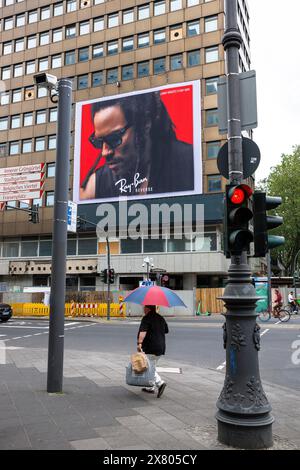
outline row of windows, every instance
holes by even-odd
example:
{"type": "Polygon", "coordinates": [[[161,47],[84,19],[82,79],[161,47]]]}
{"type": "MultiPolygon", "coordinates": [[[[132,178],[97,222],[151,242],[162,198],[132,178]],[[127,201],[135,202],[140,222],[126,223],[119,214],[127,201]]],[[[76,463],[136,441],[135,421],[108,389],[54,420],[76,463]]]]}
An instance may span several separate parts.
{"type": "Polygon", "coordinates": [[[48,136],[36,137],[35,139],[29,138],[30,139],[25,139],[21,141],[15,141],[0,143],[0,157],[12,156],[16,155],[29,153],[56,149],[56,135],[50,135],[48,136]]]}
{"type": "MultiPolygon", "coordinates": [[[[64,39],[71,39],[77,37],[77,27],[75,23],[64,28],[57,28],[50,31],[43,32],[38,35],[32,35],[25,38],[20,38],[13,41],[8,41],[3,43],[2,51],[3,55],[6,55],[22,51],[26,48],[31,49],[42,46],[61,41],[64,39]]],[[[187,37],[192,37],[200,34],[200,19],[186,22],[186,33],[187,37]]],[[[204,18],[204,32],[206,33],[218,30],[218,17],[214,15],[204,18]]],[[[169,28],[170,40],[181,39],[183,34],[183,24],[177,24],[169,28]]],[[[153,44],[159,44],[166,41],[166,28],[153,30],[153,44]]],[[[150,45],[150,32],[137,34],[136,47],[146,47],[150,45]]],[[[79,23],[79,35],[90,34],[90,25],[88,21],[79,23]]],[[[103,30],[103,23],[101,18],[97,18],[93,20],[93,32],[103,30]]],[[[134,37],[123,38],[123,43],[127,40],[134,42],[134,37]]],[[[109,43],[118,43],[118,39],[114,41],[108,42],[107,53],[109,53],[109,43]]]]}
{"type": "Polygon", "coordinates": [[[23,115],[19,114],[8,117],[8,116],[4,117],[0,117],[0,131],[4,131],[10,129],[15,129],[23,127],[31,126],[35,124],[44,124],[48,122],[57,122],[57,108],[52,108],[48,109],[37,110],[35,113],[31,112],[24,113],[23,115]]]}
{"type": "MultiPolygon", "coordinates": [[[[121,12],[123,13],[115,12],[107,15],[107,27],[110,28],[118,26],[121,24],[127,24],[135,21],[150,18],[150,16],[157,16],[169,12],[177,11],[183,8],[183,4],[182,0],[158,0],[153,3],[153,10],[150,3],[139,6],[138,5],[136,13],[134,8],[127,9],[121,12]]],[[[40,21],[45,20],[71,12],[76,11],[78,7],[77,0],[67,0],[66,3],[62,2],[36,9],[3,19],[3,30],[10,30],[14,28],[20,27],[40,21]]],[[[196,1],[187,0],[187,6],[192,6],[200,3],[196,1]]],[[[94,5],[102,3],[104,1],[94,0],[94,5]]],[[[81,6],[85,7],[84,3],[89,3],[80,1],[81,6]]]]}

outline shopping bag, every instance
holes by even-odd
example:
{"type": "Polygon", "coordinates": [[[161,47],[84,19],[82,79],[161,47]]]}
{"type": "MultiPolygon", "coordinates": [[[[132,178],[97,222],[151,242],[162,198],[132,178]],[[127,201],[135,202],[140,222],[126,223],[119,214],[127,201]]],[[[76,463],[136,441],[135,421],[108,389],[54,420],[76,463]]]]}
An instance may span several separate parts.
{"type": "Polygon", "coordinates": [[[148,367],[148,362],[145,353],[141,352],[138,352],[131,355],[131,360],[132,368],[135,373],[141,373],[145,371],[148,367]]]}
{"type": "Polygon", "coordinates": [[[153,387],[155,384],[155,364],[151,363],[145,355],[147,363],[147,368],[145,371],[141,373],[137,373],[133,370],[131,362],[130,362],[126,368],[126,384],[128,385],[142,387],[153,387]]]}

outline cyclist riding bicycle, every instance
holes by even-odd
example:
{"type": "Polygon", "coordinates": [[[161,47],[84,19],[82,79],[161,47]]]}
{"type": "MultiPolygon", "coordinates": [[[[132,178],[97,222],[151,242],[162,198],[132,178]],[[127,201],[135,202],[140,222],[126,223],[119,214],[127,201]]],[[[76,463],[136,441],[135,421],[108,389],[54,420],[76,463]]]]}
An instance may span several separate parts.
{"type": "Polygon", "coordinates": [[[297,306],[293,293],[293,291],[290,291],[289,295],[288,293],[288,302],[293,312],[294,313],[298,313],[298,309],[297,306]]]}
{"type": "Polygon", "coordinates": [[[282,307],[283,305],[282,300],[282,296],[279,290],[280,289],[275,289],[275,294],[274,309],[274,313],[276,313],[277,314],[282,307]]]}

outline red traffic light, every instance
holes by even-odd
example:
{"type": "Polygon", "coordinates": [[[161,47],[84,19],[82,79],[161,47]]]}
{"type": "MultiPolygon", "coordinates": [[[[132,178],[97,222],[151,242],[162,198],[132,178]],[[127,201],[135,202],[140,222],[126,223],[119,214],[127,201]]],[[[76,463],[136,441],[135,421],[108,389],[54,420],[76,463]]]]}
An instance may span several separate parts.
{"type": "Polygon", "coordinates": [[[252,195],[253,191],[250,187],[244,184],[230,188],[229,195],[230,200],[232,203],[237,205],[242,204],[245,200],[246,199],[252,195]]]}

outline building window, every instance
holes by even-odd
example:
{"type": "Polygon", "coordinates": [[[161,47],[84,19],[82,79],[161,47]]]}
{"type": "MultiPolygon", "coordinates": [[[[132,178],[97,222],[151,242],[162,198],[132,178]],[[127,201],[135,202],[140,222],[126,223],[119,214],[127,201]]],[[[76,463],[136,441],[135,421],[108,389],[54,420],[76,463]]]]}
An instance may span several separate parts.
{"type": "Polygon", "coordinates": [[[191,21],[187,23],[187,35],[188,37],[192,37],[200,34],[200,21],[198,20],[194,21],[191,21]]]}
{"type": "Polygon", "coordinates": [[[0,99],[1,105],[8,105],[10,101],[10,92],[2,92],[0,95],[0,99]]]}
{"type": "Polygon", "coordinates": [[[138,7],[138,20],[141,20],[146,19],[150,17],[150,7],[148,3],[147,5],[143,5],[138,7]]]}
{"type": "Polygon", "coordinates": [[[107,54],[109,55],[113,55],[118,54],[118,41],[109,41],[107,45],[107,54]]]}
{"type": "Polygon", "coordinates": [[[157,15],[165,14],[166,12],[166,4],[165,0],[161,0],[163,1],[155,1],[154,4],[154,16],[159,16],[157,15]]]}
{"type": "Polygon", "coordinates": [[[205,50],[205,62],[207,63],[211,63],[219,60],[218,46],[213,47],[207,48],[205,50]]]}
{"type": "Polygon", "coordinates": [[[9,30],[13,29],[14,26],[13,17],[9,17],[11,18],[6,18],[4,21],[4,30],[9,30]]]}
{"type": "Polygon", "coordinates": [[[194,5],[199,5],[200,1],[201,0],[187,0],[187,7],[196,6],[194,5]]]}
{"type": "Polygon", "coordinates": [[[76,11],[77,9],[77,0],[67,0],[67,13],[76,11]]]}
{"type": "Polygon", "coordinates": [[[0,143],[0,157],[7,157],[7,143],[0,143]]]}
{"type": "Polygon", "coordinates": [[[118,68],[114,68],[112,69],[108,69],[107,72],[107,83],[109,84],[116,83],[118,80],[118,68]]]}
{"type": "Polygon", "coordinates": [[[55,177],[55,167],[56,167],[55,163],[48,163],[47,165],[47,169],[46,174],[47,178],[55,177]]]}
{"type": "Polygon", "coordinates": [[[11,129],[13,129],[20,128],[21,126],[21,116],[19,115],[15,115],[11,117],[11,129]]]}
{"type": "Polygon", "coordinates": [[[22,153],[28,153],[32,152],[32,140],[30,139],[31,140],[27,139],[29,140],[24,140],[22,143],[22,153]]]}
{"type": "Polygon", "coordinates": [[[102,17],[94,19],[93,27],[93,31],[95,32],[100,31],[104,29],[104,19],[105,18],[102,17]]]}
{"type": "Polygon", "coordinates": [[[84,62],[89,60],[89,47],[79,48],[78,58],[79,62],[84,62]]]}
{"type": "Polygon", "coordinates": [[[222,190],[222,186],[221,177],[220,175],[210,175],[206,178],[208,178],[208,192],[218,192],[222,190]]]}
{"type": "Polygon", "coordinates": [[[149,76],[150,71],[149,62],[150,61],[145,61],[137,64],[137,72],[138,78],[140,78],[144,77],[149,76]]]}
{"type": "Polygon", "coordinates": [[[18,77],[22,76],[23,74],[23,64],[17,64],[15,65],[14,66],[14,74],[13,74],[15,78],[18,77]]]}
{"type": "Polygon", "coordinates": [[[35,139],[35,151],[44,151],[45,149],[45,137],[40,137],[35,139]]]}
{"type": "Polygon", "coordinates": [[[88,87],[88,74],[83,75],[79,76],[78,75],[77,86],[78,90],[83,89],[89,88],[88,87]]]}
{"type": "Polygon", "coordinates": [[[79,26],[79,34],[82,35],[89,34],[90,30],[90,26],[89,21],[83,21],[85,22],[81,22],[79,26]]]}
{"type": "Polygon", "coordinates": [[[35,48],[37,44],[37,37],[35,36],[29,36],[27,39],[27,48],[30,49],[35,48]]]}
{"type": "Polygon", "coordinates": [[[60,68],[62,65],[62,59],[60,53],[59,55],[53,56],[52,57],[52,69],[56,68],[60,68]]]}
{"type": "Polygon", "coordinates": [[[46,207],[49,207],[54,205],[54,191],[48,191],[47,193],[46,191],[46,196],[45,203],[46,207]]]}
{"type": "Polygon", "coordinates": [[[119,25],[119,17],[118,13],[114,13],[116,14],[112,14],[108,15],[108,28],[110,28],[115,27],[119,25]]]}
{"type": "Polygon", "coordinates": [[[180,9],[182,9],[182,0],[170,0],[170,11],[173,12],[171,11],[176,11],[180,9]]]}
{"type": "Polygon", "coordinates": [[[3,55],[7,55],[12,53],[13,49],[12,46],[12,42],[7,42],[3,44],[3,55]]]}
{"type": "Polygon", "coordinates": [[[42,98],[47,96],[48,95],[48,91],[46,87],[38,87],[37,91],[38,97],[38,98],[42,98]]]}
{"type": "Polygon", "coordinates": [[[75,64],[75,50],[71,50],[73,51],[67,51],[65,54],[65,65],[71,65],[75,64]]]}
{"type": "Polygon", "coordinates": [[[56,149],[56,135],[53,135],[48,137],[48,150],[52,150],[56,149]]]}
{"type": "Polygon", "coordinates": [[[58,29],[53,30],[53,42],[57,42],[62,41],[63,35],[62,29],[60,28],[58,29]]]}
{"type": "Polygon", "coordinates": [[[50,7],[45,7],[41,8],[41,20],[45,20],[50,18],[50,7]]]}
{"type": "Polygon", "coordinates": [[[182,54],[177,54],[172,56],[171,56],[170,60],[171,70],[178,70],[182,68],[183,66],[183,58],[182,54]]]}
{"type": "Polygon", "coordinates": [[[216,109],[212,109],[210,110],[206,110],[206,126],[217,126],[218,124],[218,110],[216,109]]]}
{"type": "Polygon", "coordinates": [[[150,42],[149,39],[149,33],[138,34],[138,48],[147,47],[148,47],[150,42]]]}
{"type": "Polygon", "coordinates": [[[48,58],[42,58],[44,59],[39,59],[39,71],[43,71],[48,70],[49,66],[48,68],[48,58]]]}
{"type": "Polygon", "coordinates": [[[57,120],[58,109],[57,108],[53,108],[49,110],[49,122],[56,122],[57,120]]]}
{"type": "Polygon", "coordinates": [[[11,78],[11,70],[10,66],[6,67],[3,67],[2,70],[2,80],[7,80],[11,78]]]}
{"type": "MultiPolygon", "coordinates": [[[[15,52],[18,52],[23,51],[25,46],[24,39],[19,39],[15,41],[15,52]]],[[[35,44],[36,46],[36,41],[35,44]]]]}
{"type": "Polygon", "coordinates": [[[97,71],[99,72],[94,72],[92,75],[92,87],[96,87],[104,84],[104,78],[103,71],[97,71]]]}
{"type": "Polygon", "coordinates": [[[18,141],[14,141],[16,142],[10,142],[9,147],[9,155],[16,155],[20,153],[20,142],[18,141]]]}
{"type": "Polygon", "coordinates": [[[50,33],[48,32],[43,32],[45,33],[41,33],[39,37],[39,42],[40,46],[47,45],[49,44],[50,40],[50,33]]]}
{"type": "Polygon", "coordinates": [[[36,124],[45,124],[46,122],[47,111],[45,110],[39,110],[37,111],[36,112],[36,124]]]}
{"type": "Polygon", "coordinates": [[[29,24],[32,23],[34,23],[38,21],[38,12],[37,10],[33,10],[28,13],[28,20],[29,24]]]}
{"type": "Polygon", "coordinates": [[[58,16],[63,15],[64,11],[63,4],[63,2],[58,2],[60,3],[54,4],[53,12],[53,16],[58,16]]]}
{"type": "Polygon", "coordinates": [[[122,50],[125,51],[129,51],[134,49],[134,37],[132,36],[130,37],[124,38],[122,42],[122,50]]]}
{"type": "Polygon", "coordinates": [[[141,253],[142,251],[142,242],[141,238],[134,240],[129,238],[127,239],[121,239],[121,253],[124,254],[137,253],[141,253]]]}
{"type": "Polygon", "coordinates": [[[95,59],[103,56],[104,55],[104,51],[103,44],[98,44],[100,45],[94,45],[93,48],[93,59],[95,59]]]}
{"type": "Polygon", "coordinates": [[[72,24],[74,25],[67,26],[65,31],[65,35],[66,39],[68,39],[75,38],[76,36],[76,25],[72,24]]]}
{"type": "Polygon", "coordinates": [[[27,112],[29,113],[25,113],[23,117],[23,123],[24,127],[28,126],[32,126],[33,124],[33,113],[31,112],[27,112]]]}
{"type": "Polygon", "coordinates": [[[0,118],[0,131],[3,131],[8,129],[8,117],[3,117],[5,118],[0,118]]]}
{"type": "Polygon", "coordinates": [[[132,9],[128,10],[125,10],[123,13],[123,24],[125,24],[132,23],[134,20],[134,10],[132,9]]]}
{"type": "Polygon", "coordinates": [[[166,71],[166,59],[165,57],[161,57],[163,58],[154,59],[153,64],[154,74],[158,74],[163,73],[166,71]]]}
{"type": "Polygon", "coordinates": [[[97,238],[87,238],[83,239],[78,239],[78,255],[84,255],[97,254],[97,247],[98,243],[97,238]]]}
{"type": "Polygon", "coordinates": [[[16,16],[16,27],[20,27],[25,26],[25,14],[21,14],[16,16]]]}
{"type": "Polygon", "coordinates": [[[35,61],[31,61],[26,63],[26,75],[29,75],[35,73],[36,69],[36,66],[35,61]]]}
{"type": "Polygon", "coordinates": [[[154,44],[158,44],[163,43],[166,41],[166,33],[165,29],[158,29],[160,30],[155,30],[153,33],[153,40],[154,44]]]}
{"type": "Polygon", "coordinates": [[[212,32],[212,31],[216,31],[218,28],[218,17],[216,16],[213,16],[205,18],[205,33],[212,32]]]}
{"type": "Polygon", "coordinates": [[[17,90],[13,90],[12,97],[12,102],[14,103],[23,101],[22,100],[22,89],[15,89],[17,90]]]}
{"type": "Polygon", "coordinates": [[[174,238],[174,235],[171,235],[169,239],[167,239],[167,251],[170,252],[190,252],[191,250],[191,240],[186,238],[178,239],[174,238]]]}
{"type": "Polygon", "coordinates": [[[214,77],[212,78],[206,79],[205,83],[206,85],[206,95],[218,93],[217,92],[218,77],[214,77]]]}
{"type": "Polygon", "coordinates": [[[191,67],[196,66],[200,64],[200,50],[195,50],[197,51],[191,51],[187,53],[187,57],[188,67],[191,67]]]}
{"type": "Polygon", "coordinates": [[[218,141],[214,141],[216,142],[208,142],[207,145],[207,158],[209,159],[213,159],[217,158],[220,147],[220,142],[218,141]]]}
{"type": "Polygon", "coordinates": [[[131,65],[124,65],[122,68],[122,80],[130,80],[134,78],[134,67],[131,63],[131,65]]]}

